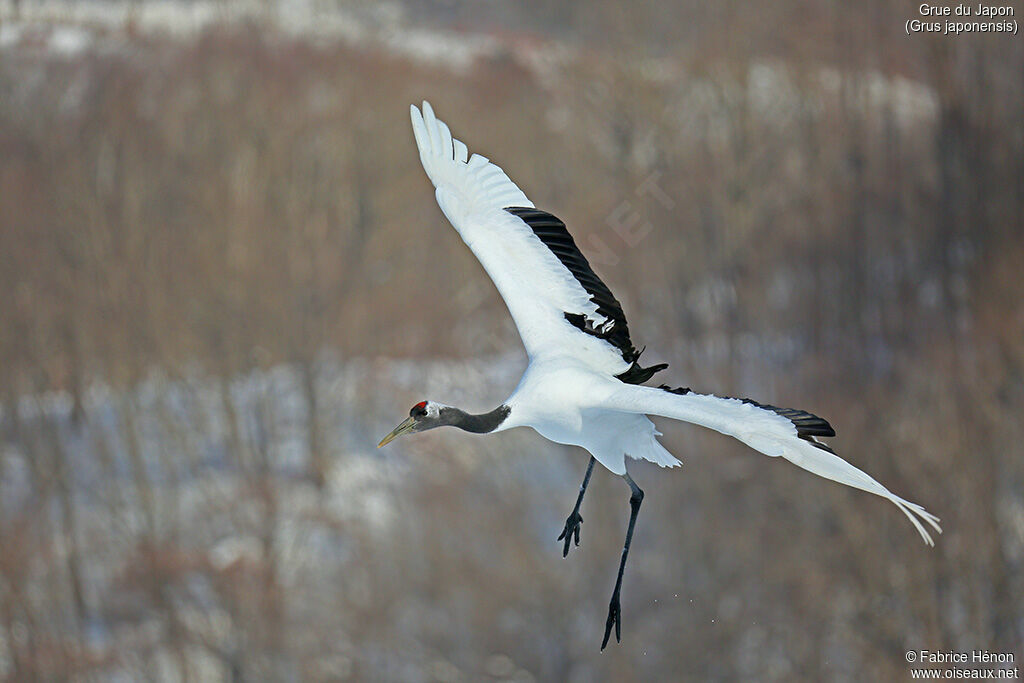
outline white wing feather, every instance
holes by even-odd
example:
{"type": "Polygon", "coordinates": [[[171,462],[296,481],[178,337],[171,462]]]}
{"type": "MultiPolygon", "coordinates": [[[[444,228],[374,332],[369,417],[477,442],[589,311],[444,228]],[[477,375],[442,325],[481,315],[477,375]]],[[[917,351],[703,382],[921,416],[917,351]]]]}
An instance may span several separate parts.
{"type": "Polygon", "coordinates": [[[565,311],[597,317],[597,308],[586,290],[520,218],[503,210],[507,207],[535,207],[500,167],[477,154],[469,155],[466,145],[452,136],[446,124],[437,119],[429,103],[423,102],[422,114],[414,105],[410,107],[412,125],[423,167],[436,189],[436,199],[445,215],[487,271],[507,306],[530,357],[571,356],[598,371],[615,374],[625,371],[630,365],[615,348],[595,337],[581,332],[565,321],[565,311]]]}
{"type": "Polygon", "coordinates": [[[605,407],[614,410],[667,417],[704,426],[737,439],[765,455],[784,458],[802,468],[822,477],[881,496],[895,504],[910,520],[928,545],[934,545],[932,537],[921,522],[923,520],[940,533],[939,519],[920,506],[898,497],[872,477],[836,455],[798,436],[796,428],[791,421],[769,410],[735,399],[690,393],[681,395],[648,387],[624,385],[604,400],[605,407]]]}

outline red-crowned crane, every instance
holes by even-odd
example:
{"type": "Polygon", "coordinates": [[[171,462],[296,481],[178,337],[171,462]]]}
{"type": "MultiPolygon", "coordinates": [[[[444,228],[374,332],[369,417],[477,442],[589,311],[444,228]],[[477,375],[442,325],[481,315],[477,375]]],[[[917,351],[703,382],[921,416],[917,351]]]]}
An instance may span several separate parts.
{"type": "Polygon", "coordinates": [[[735,438],[767,456],[783,458],[819,476],[881,496],[893,503],[908,517],[928,546],[934,542],[922,520],[941,534],[937,516],[895,494],[861,470],[842,459],[818,439],[836,435],[827,421],[806,411],[780,408],[750,400],[694,393],[687,388],[639,386],[667,365],[641,366],[620,303],[596,275],[559,218],[538,209],[496,164],[467,150],[425,101],[421,111],[411,106],[412,127],[423,167],[434,186],[438,205],[489,274],[507,306],[529,355],[529,365],[510,398],[490,412],[476,415],[431,400],[414,404],[409,417],[379,442],[379,448],[401,435],[449,425],[474,433],[492,433],[526,425],[553,442],[583,447],[591,454],[577,501],[558,540],[564,541],[563,556],[568,554],[572,539],[579,544],[580,507],[596,461],[625,480],[631,491],[631,512],[601,648],[606,647],[613,625],[618,642],[621,632],[620,586],[643,493],[627,472],[626,457],[647,460],[667,468],[681,463],[656,440],[660,435],[647,415],[661,416],[704,426],[735,438]]]}

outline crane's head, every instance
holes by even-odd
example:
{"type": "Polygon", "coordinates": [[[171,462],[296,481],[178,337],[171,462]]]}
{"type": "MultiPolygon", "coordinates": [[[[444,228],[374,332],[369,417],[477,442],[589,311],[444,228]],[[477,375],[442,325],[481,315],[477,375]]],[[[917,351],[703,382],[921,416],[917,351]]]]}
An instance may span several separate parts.
{"type": "Polygon", "coordinates": [[[378,448],[383,447],[397,437],[407,433],[419,432],[452,423],[447,419],[446,410],[447,406],[431,401],[421,401],[413,406],[410,410],[409,417],[400,424],[379,442],[378,448]]]}

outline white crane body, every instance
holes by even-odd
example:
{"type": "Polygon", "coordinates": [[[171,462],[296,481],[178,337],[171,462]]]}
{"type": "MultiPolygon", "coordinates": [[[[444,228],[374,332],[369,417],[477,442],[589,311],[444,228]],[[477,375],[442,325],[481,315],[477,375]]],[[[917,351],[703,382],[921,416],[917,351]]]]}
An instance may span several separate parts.
{"type": "Polygon", "coordinates": [[[780,408],[750,400],[693,393],[688,389],[639,386],[667,365],[642,367],[620,304],[591,268],[560,220],[538,209],[499,167],[478,154],[470,156],[466,145],[452,137],[447,125],[436,117],[426,101],[421,110],[410,107],[413,130],[424,169],[436,189],[436,199],[442,211],[487,271],[512,316],[531,360],[519,384],[506,401],[492,412],[476,416],[440,403],[422,400],[410,412],[410,417],[381,441],[381,447],[398,435],[448,425],[483,434],[527,425],[552,442],[585,448],[592,456],[577,502],[560,537],[567,555],[572,538],[579,544],[580,507],[595,460],[630,484],[631,515],[602,645],[606,645],[613,625],[619,638],[620,622],[619,592],[631,538],[643,493],[626,471],[627,456],[671,468],[682,464],[658,442],[659,431],[647,416],[660,416],[696,424],[735,438],[767,456],[780,457],[822,477],[881,496],[893,503],[908,517],[928,546],[934,542],[926,525],[941,533],[937,517],[900,497],[836,454],[819,439],[836,435],[826,420],[805,411],[780,408]]]}

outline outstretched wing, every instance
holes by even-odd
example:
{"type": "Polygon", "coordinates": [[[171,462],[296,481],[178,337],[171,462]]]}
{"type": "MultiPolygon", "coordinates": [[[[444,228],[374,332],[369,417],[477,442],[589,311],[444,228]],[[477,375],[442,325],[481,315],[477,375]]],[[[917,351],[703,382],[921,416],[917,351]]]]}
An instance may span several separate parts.
{"type": "Polygon", "coordinates": [[[693,393],[688,390],[631,386],[622,386],[605,399],[603,407],[624,412],[662,416],[701,425],[738,439],[761,453],[774,457],[780,456],[806,470],[828,479],[878,495],[891,501],[909,518],[928,545],[933,545],[933,540],[922,520],[941,533],[938,518],[917,505],[895,495],[873,478],[838,456],[817,438],[834,436],[834,432],[826,421],[805,411],[782,409],[745,399],[726,398],[693,393]]]}
{"type": "Polygon", "coordinates": [[[531,358],[550,356],[571,356],[602,372],[607,372],[629,382],[643,382],[665,365],[643,368],[636,363],[641,353],[633,346],[621,305],[592,269],[559,218],[539,210],[499,167],[478,154],[469,155],[466,145],[453,138],[446,124],[436,118],[428,102],[423,103],[422,113],[414,105],[410,108],[413,130],[424,169],[435,187],[439,206],[488,273],[505,302],[531,358]]]}

